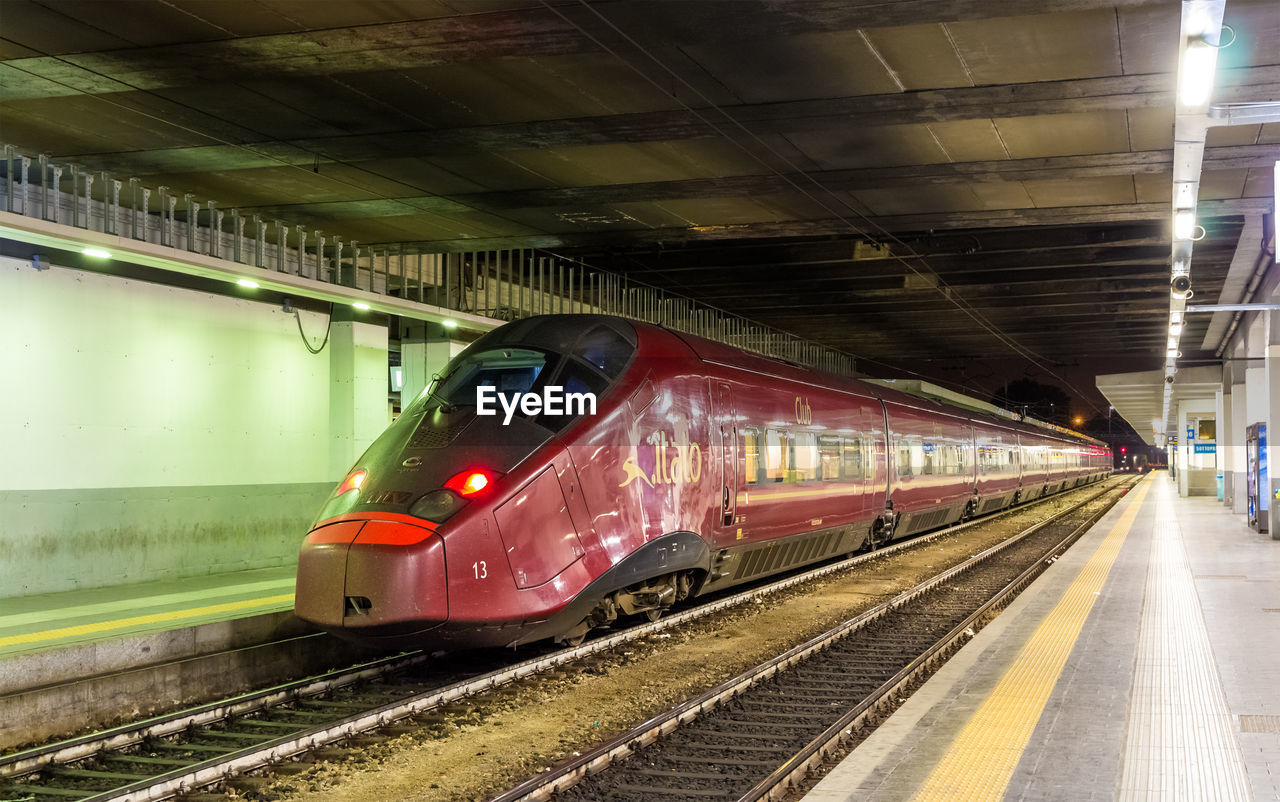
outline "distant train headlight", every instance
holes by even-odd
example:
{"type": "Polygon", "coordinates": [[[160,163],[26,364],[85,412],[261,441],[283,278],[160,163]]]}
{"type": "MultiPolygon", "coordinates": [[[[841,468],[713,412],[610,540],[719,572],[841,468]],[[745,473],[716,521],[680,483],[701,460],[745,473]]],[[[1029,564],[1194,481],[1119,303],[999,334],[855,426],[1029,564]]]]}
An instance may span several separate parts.
{"type": "Polygon", "coordinates": [[[466,500],[451,490],[441,489],[426,494],[413,504],[409,511],[411,515],[436,523],[442,523],[452,516],[467,504],[466,500]]]}

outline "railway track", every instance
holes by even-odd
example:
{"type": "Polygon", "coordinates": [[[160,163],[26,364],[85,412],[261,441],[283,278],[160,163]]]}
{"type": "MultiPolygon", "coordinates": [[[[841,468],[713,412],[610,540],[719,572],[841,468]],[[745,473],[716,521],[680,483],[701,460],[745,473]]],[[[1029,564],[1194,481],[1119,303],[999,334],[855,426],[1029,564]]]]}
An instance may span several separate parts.
{"type": "Polygon", "coordinates": [[[414,728],[429,725],[471,696],[593,657],[617,647],[877,559],[921,547],[937,539],[1024,511],[1044,502],[1036,502],[814,569],[713,601],[654,622],[603,635],[575,648],[550,650],[515,665],[495,665],[494,655],[482,656],[468,668],[434,676],[408,676],[428,663],[430,656],[419,652],[385,658],[319,677],[313,677],[0,757],[0,800],[155,800],[172,798],[217,784],[231,777],[280,764],[312,750],[411,721],[414,728]]]}
{"type": "MultiPolygon", "coordinates": [[[[906,693],[931,673],[1105,513],[1112,503],[1092,504],[1092,498],[1026,530],[874,608],[654,718],[587,753],[495,797],[493,802],[546,799],[575,800],[737,799],[741,802],[784,797],[819,765],[843,750],[842,745],[865,736],[868,722],[896,707],[906,693]]],[[[1111,491],[1117,499],[1134,483],[1130,482],[1111,491]]]]}

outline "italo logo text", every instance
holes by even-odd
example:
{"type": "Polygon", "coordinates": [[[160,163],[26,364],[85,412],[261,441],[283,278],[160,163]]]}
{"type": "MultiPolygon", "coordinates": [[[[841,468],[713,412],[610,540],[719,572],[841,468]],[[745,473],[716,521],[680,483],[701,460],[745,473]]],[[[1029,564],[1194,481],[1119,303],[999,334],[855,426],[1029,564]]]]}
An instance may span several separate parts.
{"type": "Polygon", "coordinates": [[[619,487],[626,487],[637,479],[652,488],[660,484],[696,483],[700,480],[702,469],[702,450],[698,443],[690,443],[687,433],[680,439],[668,438],[665,432],[659,431],[647,438],[652,445],[652,469],[648,470],[640,464],[641,454],[650,450],[633,447],[632,452],[624,461],[622,466],[625,476],[619,487]]]}
{"type": "Polygon", "coordinates": [[[499,393],[495,386],[476,386],[476,415],[493,416],[499,414],[499,405],[503,413],[503,426],[508,425],[517,412],[526,415],[574,416],[584,414],[594,415],[596,411],[596,397],[594,393],[565,393],[562,386],[543,386],[541,393],[499,393]]]}

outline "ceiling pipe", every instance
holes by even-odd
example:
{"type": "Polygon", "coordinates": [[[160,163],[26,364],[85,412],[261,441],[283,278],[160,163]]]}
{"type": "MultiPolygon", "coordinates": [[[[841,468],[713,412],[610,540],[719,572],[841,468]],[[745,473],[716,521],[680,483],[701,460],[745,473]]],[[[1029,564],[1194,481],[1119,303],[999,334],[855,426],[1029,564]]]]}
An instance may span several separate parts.
{"type": "MultiPolygon", "coordinates": [[[[1244,294],[1241,299],[1240,304],[1249,304],[1261,283],[1271,261],[1273,254],[1268,248],[1274,230],[1275,220],[1273,215],[1263,215],[1263,229],[1259,255],[1244,294]]],[[[1215,358],[1220,358],[1226,349],[1246,310],[1236,310],[1214,353],[1215,358]]]]}

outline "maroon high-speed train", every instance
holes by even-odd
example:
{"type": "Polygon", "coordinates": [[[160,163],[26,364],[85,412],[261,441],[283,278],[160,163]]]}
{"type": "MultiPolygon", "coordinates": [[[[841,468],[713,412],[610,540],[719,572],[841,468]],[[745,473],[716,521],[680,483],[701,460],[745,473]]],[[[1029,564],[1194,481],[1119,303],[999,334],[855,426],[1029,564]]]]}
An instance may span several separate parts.
{"type": "Polygon", "coordinates": [[[503,325],[472,343],[363,455],[327,502],[300,550],[296,615],[345,638],[392,647],[451,648],[517,644],[548,637],[571,641],[623,614],[655,617],[678,600],[923,531],[1102,478],[1111,471],[1111,454],[1104,444],[1068,433],[942,404],[872,384],[828,375],[652,325],[602,315],[538,316],[503,325]],[[579,397],[594,393],[597,408],[559,416],[538,409],[557,390],[579,397]],[[513,403],[491,415],[477,414],[477,388],[490,400],[498,393],[513,403]],[[538,399],[516,408],[519,392],[538,399]]]}

